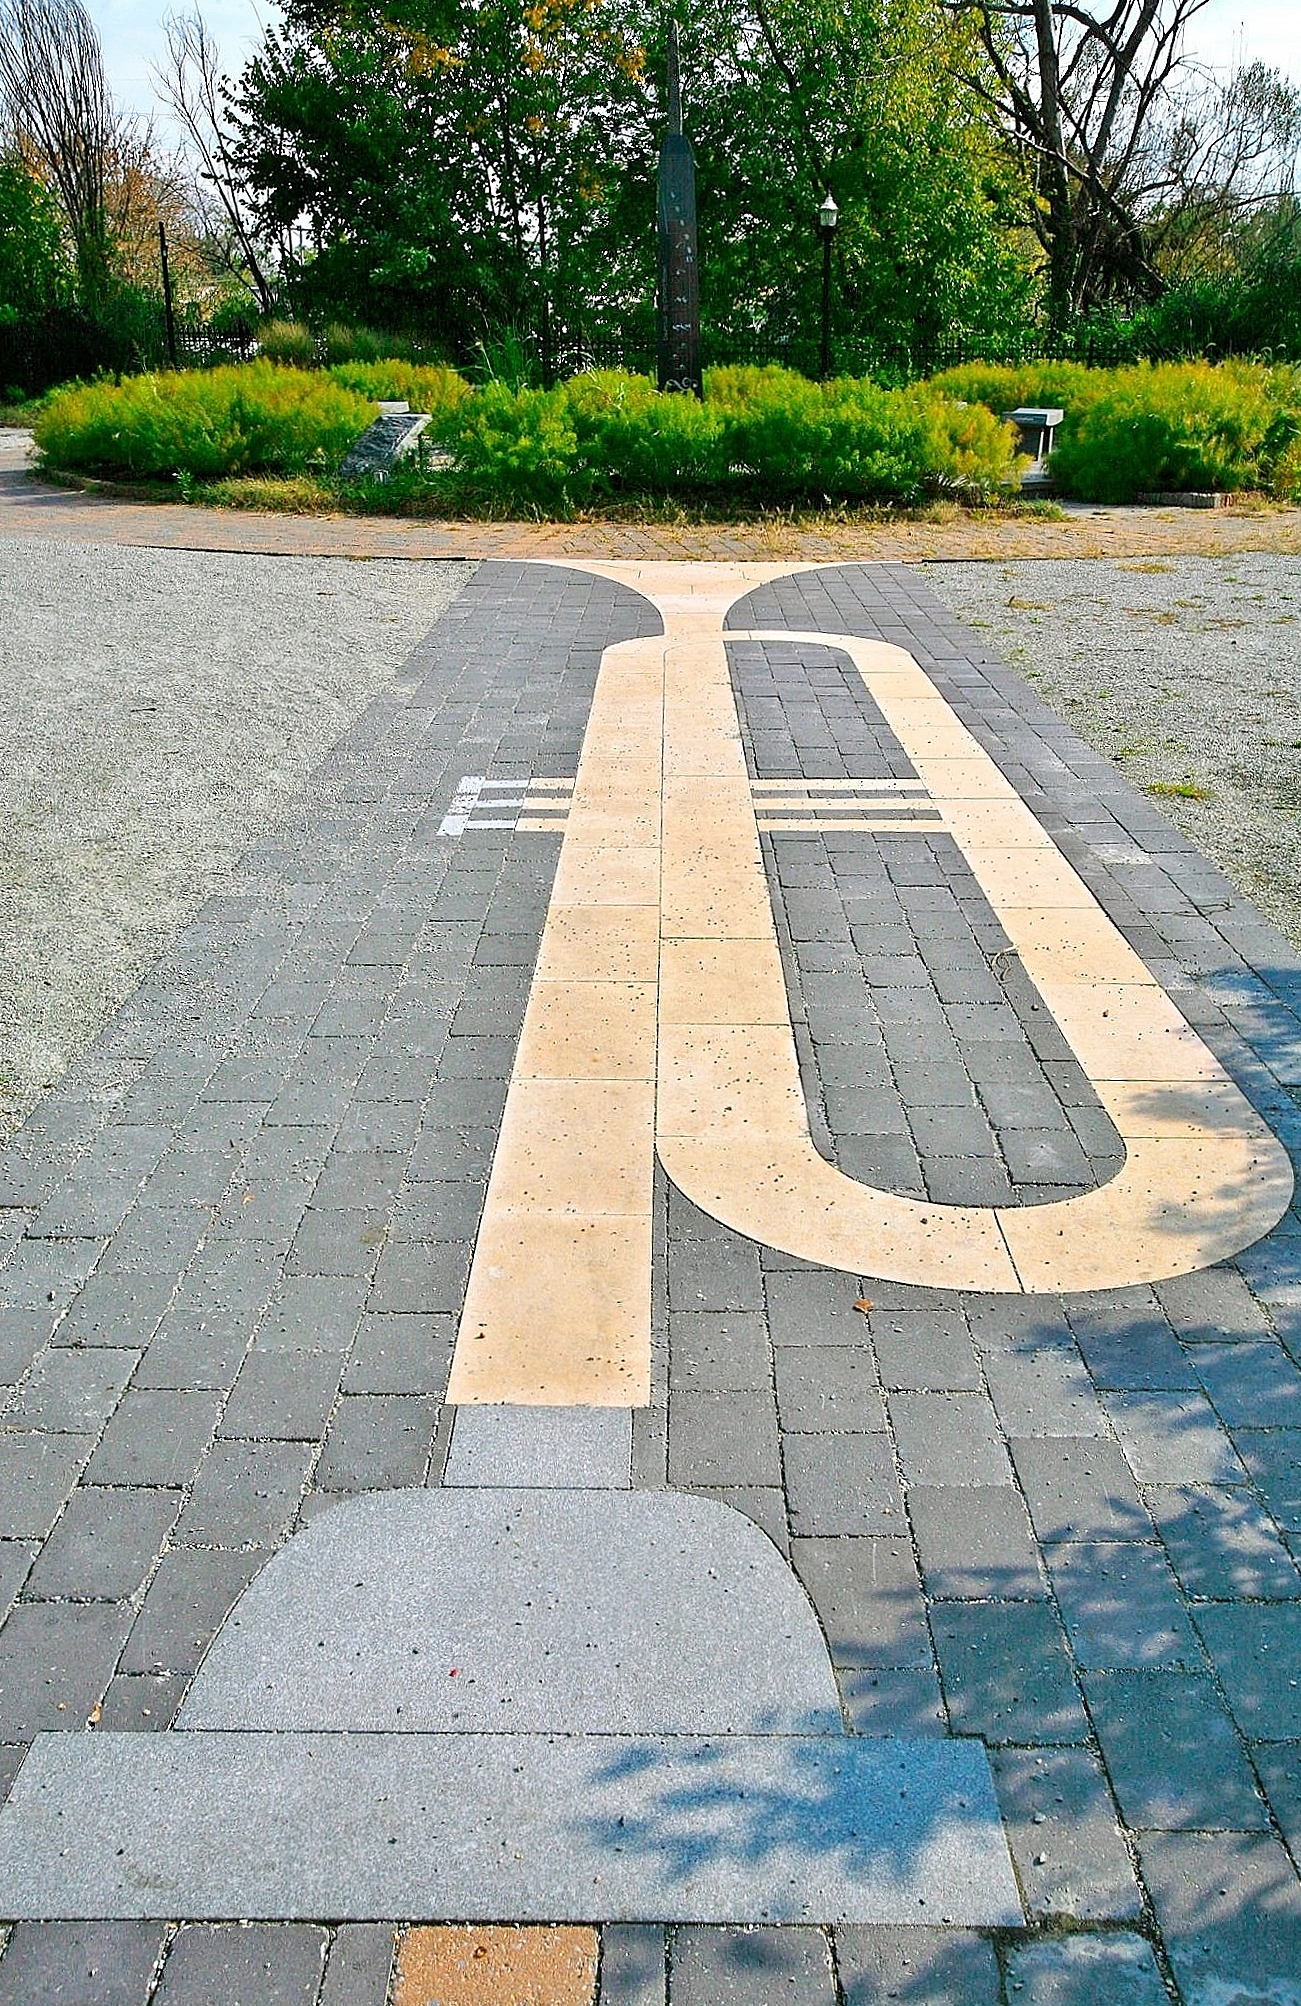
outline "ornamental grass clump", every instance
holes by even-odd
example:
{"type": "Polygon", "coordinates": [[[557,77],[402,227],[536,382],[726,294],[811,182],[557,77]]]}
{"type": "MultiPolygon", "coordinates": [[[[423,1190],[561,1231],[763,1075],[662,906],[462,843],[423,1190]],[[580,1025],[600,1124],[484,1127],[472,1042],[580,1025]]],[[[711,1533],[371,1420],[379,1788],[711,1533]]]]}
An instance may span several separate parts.
{"type": "Polygon", "coordinates": [[[35,442],[49,464],[57,468],[138,478],[181,477],[200,480],[253,473],[296,474],[310,464],[333,467],[374,417],[373,401],[327,376],[261,361],[200,371],[168,372],[69,387],[52,395],[34,426],[35,442]]]}

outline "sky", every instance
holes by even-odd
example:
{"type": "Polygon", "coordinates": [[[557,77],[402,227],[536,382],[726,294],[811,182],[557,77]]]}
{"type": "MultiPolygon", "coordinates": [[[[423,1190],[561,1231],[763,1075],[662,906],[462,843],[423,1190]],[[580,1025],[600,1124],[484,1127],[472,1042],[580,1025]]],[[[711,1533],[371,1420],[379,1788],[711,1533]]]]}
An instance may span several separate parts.
{"type": "MultiPolygon", "coordinates": [[[[1213,67],[1228,68],[1241,61],[1261,60],[1280,68],[1301,84],[1301,4],[1292,0],[1211,0],[1196,20],[1188,44],[1190,52],[1213,67]]],[[[127,108],[145,113],[156,109],[148,68],[164,50],[163,18],[167,12],[191,10],[195,0],[85,0],[101,38],[109,79],[117,99],[127,108]]],[[[275,0],[199,0],[200,10],[220,48],[227,68],[234,72],[259,38],[261,25],[276,18],[275,0]]]]}

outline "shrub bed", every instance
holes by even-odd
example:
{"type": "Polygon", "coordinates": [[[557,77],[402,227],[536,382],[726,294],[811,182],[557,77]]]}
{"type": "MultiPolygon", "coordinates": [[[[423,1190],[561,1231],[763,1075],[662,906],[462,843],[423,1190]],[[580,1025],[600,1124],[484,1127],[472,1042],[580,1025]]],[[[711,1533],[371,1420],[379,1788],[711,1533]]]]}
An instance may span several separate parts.
{"type": "Polygon", "coordinates": [[[591,372],[551,391],[519,390],[492,383],[461,408],[452,440],[462,475],[487,501],[550,512],[633,495],[746,496],[763,502],[911,502],[936,493],[987,498],[1009,479],[1015,463],[1011,430],[980,405],[966,406],[925,386],[889,392],[867,381],[841,379],[822,386],[781,368],[725,368],[706,373],[705,400],[658,393],[649,378],[613,371],[591,372]]]}
{"type": "Polygon", "coordinates": [[[1067,413],[1052,458],[1052,471],[1061,493],[1086,501],[1126,504],[1145,491],[1264,491],[1282,500],[1301,499],[1301,370],[1243,362],[1143,364],[1110,370],[1093,370],[1077,364],[1039,362],[1009,369],[973,364],[934,377],[930,387],[1001,412],[1023,405],[1057,405],[1067,413]]]}
{"type": "Polygon", "coordinates": [[[181,476],[202,479],[253,472],[294,473],[313,463],[333,466],[375,415],[373,400],[329,376],[261,361],[200,371],[168,372],[71,386],[53,394],[35,423],[34,437],[47,462],[56,468],[134,477],[181,476]]]}

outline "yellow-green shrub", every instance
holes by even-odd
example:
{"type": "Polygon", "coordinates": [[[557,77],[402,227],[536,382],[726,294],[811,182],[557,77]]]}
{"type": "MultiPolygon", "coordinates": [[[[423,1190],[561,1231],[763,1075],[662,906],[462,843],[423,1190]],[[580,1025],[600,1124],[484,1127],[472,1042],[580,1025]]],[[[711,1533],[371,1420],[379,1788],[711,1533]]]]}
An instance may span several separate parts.
{"type": "Polygon", "coordinates": [[[473,394],[469,383],[448,365],[421,365],[398,358],[385,358],[375,361],[345,361],[332,366],[328,373],[333,380],[374,400],[407,400],[414,411],[431,413],[431,433],[440,436],[445,422],[473,394]]]}
{"type": "Polygon", "coordinates": [[[1271,449],[1281,411],[1265,370],[1252,364],[1144,364],[1111,373],[1111,382],[1064,433],[1051,462],[1062,492],[1105,503],[1128,503],[1141,491],[1231,491],[1269,486],[1271,449]]]}
{"type": "Polygon", "coordinates": [[[715,405],[686,394],[660,394],[649,377],[613,370],[588,372],[567,382],[564,393],[577,444],[577,457],[592,488],[611,492],[668,492],[709,488],[725,477],[724,417],[715,405]]]}
{"type": "Polygon", "coordinates": [[[456,442],[459,471],[485,498],[504,506],[539,511],[567,510],[587,499],[591,477],[579,464],[578,440],[563,387],[547,391],[527,388],[516,391],[499,382],[488,382],[461,410],[456,442]]]}
{"type": "Polygon", "coordinates": [[[326,376],[262,361],[201,371],[161,373],[67,388],[53,395],[34,425],[36,444],[53,467],[143,477],[183,473],[199,479],[255,472],[294,473],[315,459],[332,466],[374,418],[374,402],[326,376]]]}
{"type": "Polygon", "coordinates": [[[1072,363],[1040,362],[1005,368],[977,363],[944,372],[928,386],[999,412],[1024,406],[1059,406],[1066,414],[1052,458],[1052,472],[1063,494],[1104,503],[1131,503],[1139,492],[1268,490],[1285,499],[1301,493],[1301,373],[1294,369],[1231,360],[1224,363],[1143,363],[1107,370],[1072,363]]]}
{"type": "Polygon", "coordinates": [[[1094,369],[1080,363],[1043,360],[1013,365],[998,365],[978,362],[951,368],[930,379],[928,387],[954,398],[983,405],[999,414],[1021,407],[1054,407],[1066,409],[1068,416],[1084,409],[1103,394],[1114,371],[1094,369]]]}
{"type": "Polygon", "coordinates": [[[917,500],[926,494],[961,492],[990,493],[1011,476],[1014,463],[1014,433],[980,405],[962,406],[927,386],[886,391],[870,381],[844,378],[819,385],[785,371],[772,371],[728,389],[737,399],[727,411],[727,439],[732,459],[763,493],[786,497],[824,497],[831,500],[917,500]]]}

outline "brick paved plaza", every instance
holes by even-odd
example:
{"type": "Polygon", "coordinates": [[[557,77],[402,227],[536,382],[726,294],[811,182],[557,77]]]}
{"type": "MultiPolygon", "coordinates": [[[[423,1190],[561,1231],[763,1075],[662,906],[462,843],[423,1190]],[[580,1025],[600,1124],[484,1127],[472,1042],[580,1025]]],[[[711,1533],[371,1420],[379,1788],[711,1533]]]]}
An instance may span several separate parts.
{"type": "Polygon", "coordinates": [[[0,1155],[0,1564],[1,1916],[2,2006],[512,2006],[869,2006],[1300,2006],[1301,1985],[1301,1233],[1287,1158],[1301,1148],[1301,959],[1212,866],[902,564],[706,566],[488,560],[314,775],[289,824],[248,856],[0,1155]]]}

